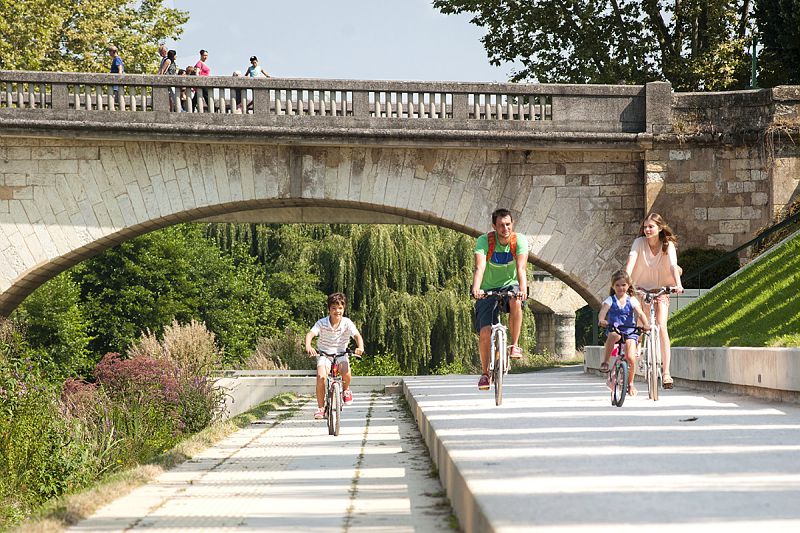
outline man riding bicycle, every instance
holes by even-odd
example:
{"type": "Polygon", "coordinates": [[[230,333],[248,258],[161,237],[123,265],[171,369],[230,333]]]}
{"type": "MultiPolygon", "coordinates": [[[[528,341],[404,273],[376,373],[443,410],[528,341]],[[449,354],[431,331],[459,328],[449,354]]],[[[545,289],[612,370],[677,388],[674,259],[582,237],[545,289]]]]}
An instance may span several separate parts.
{"type": "Polygon", "coordinates": [[[510,290],[518,293],[517,299],[506,301],[503,310],[509,312],[509,327],[511,334],[510,356],[516,359],[522,358],[522,352],[518,345],[522,324],[522,303],[527,297],[527,283],[526,270],[528,251],[528,244],[525,235],[513,233],[513,217],[509,210],[501,208],[492,212],[492,223],[493,231],[478,237],[475,247],[475,268],[471,292],[475,299],[476,327],[479,334],[479,349],[482,371],[478,386],[479,390],[488,390],[490,386],[489,369],[491,342],[491,325],[499,319],[500,307],[494,299],[483,299],[484,292],[510,290]]]}

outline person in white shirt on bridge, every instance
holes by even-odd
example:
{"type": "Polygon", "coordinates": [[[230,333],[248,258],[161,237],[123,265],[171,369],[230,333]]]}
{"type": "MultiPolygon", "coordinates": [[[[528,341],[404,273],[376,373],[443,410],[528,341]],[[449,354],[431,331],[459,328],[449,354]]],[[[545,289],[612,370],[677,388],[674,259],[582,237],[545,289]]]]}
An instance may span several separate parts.
{"type": "MultiPolygon", "coordinates": [[[[639,236],[633,242],[625,269],[636,287],[646,290],[652,290],[667,286],[674,287],[677,293],[682,293],[681,273],[682,269],[678,266],[676,249],[677,237],[659,214],[651,213],[641,223],[639,236]]],[[[670,356],[670,342],[667,329],[667,321],[669,313],[669,293],[655,299],[655,318],[659,328],[662,357],[663,386],[666,390],[673,388],[673,380],[669,372],[670,356]]],[[[649,315],[649,305],[644,303],[644,312],[649,315]]]]}
{"type": "MultiPolygon", "coordinates": [[[[329,315],[317,321],[307,334],[305,338],[305,348],[310,357],[317,357],[316,393],[318,408],[314,415],[315,420],[324,418],[325,382],[332,365],[331,360],[318,352],[329,354],[340,354],[345,352],[351,338],[356,339],[357,347],[355,352],[358,356],[364,353],[364,347],[363,338],[352,321],[344,315],[346,303],[346,296],[342,293],[332,293],[327,300],[329,315]],[[316,349],[310,344],[314,336],[319,336],[316,349]]],[[[340,360],[339,369],[342,377],[344,405],[350,405],[353,400],[352,393],[349,387],[352,376],[349,363],[349,359],[346,357],[340,360]]]]}

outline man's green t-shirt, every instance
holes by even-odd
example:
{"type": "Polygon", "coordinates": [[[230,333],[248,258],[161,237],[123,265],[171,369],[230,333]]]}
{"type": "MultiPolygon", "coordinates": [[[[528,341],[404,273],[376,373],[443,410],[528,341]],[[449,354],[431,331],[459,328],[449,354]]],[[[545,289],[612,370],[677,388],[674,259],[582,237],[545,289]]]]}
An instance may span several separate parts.
{"type": "MultiPolygon", "coordinates": [[[[482,290],[491,290],[519,283],[517,277],[516,262],[510,251],[510,244],[501,244],[495,232],[495,250],[492,258],[487,258],[486,266],[480,288],[482,290]]],[[[516,233],[516,255],[528,256],[528,243],[524,234],[516,233]]],[[[476,240],[475,254],[487,255],[489,247],[487,234],[483,234],[476,240]]]]}

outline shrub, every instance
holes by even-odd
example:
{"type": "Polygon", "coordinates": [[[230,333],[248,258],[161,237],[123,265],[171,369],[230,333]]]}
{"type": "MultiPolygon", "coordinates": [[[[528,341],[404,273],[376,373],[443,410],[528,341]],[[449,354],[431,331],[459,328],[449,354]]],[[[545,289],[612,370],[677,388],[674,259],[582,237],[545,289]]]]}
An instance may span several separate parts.
{"type": "Polygon", "coordinates": [[[366,376],[394,376],[403,375],[403,372],[395,356],[391,354],[377,354],[373,356],[366,356],[360,361],[354,358],[350,358],[351,367],[353,375],[366,376]]]}
{"type": "Polygon", "coordinates": [[[171,404],[177,403],[178,393],[178,370],[174,363],[165,359],[158,359],[143,355],[127,359],[117,353],[109,352],[97,365],[93,374],[112,398],[140,403],[155,399],[171,404]]]}
{"type": "Polygon", "coordinates": [[[281,335],[268,338],[260,338],[254,351],[246,360],[245,365],[247,369],[256,370],[277,370],[290,369],[299,370],[315,368],[315,361],[304,352],[304,337],[288,328],[281,335]]]}
{"type": "Polygon", "coordinates": [[[160,343],[156,335],[148,331],[142,334],[139,340],[130,347],[127,353],[131,360],[143,357],[147,359],[166,362],[174,371],[176,384],[178,428],[180,432],[193,433],[207,426],[221,414],[222,405],[221,400],[222,391],[217,388],[209,376],[212,371],[221,365],[223,354],[217,346],[214,334],[208,331],[203,323],[192,320],[185,325],[173,320],[172,324],[166,327],[160,343]]]}
{"type": "Polygon", "coordinates": [[[36,363],[29,358],[19,359],[5,350],[0,362],[0,529],[18,520],[49,498],[59,495],[71,487],[72,481],[81,468],[79,451],[70,442],[67,423],[58,411],[57,392],[43,377],[36,363]]]}
{"type": "Polygon", "coordinates": [[[733,256],[696,276],[692,275],[727,254],[727,252],[723,250],[696,248],[689,248],[680,254],[678,262],[683,269],[682,283],[685,288],[710,288],[729,276],[739,268],[739,261],[737,257],[733,256]]]}
{"type": "Polygon", "coordinates": [[[126,353],[130,359],[139,356],[145,356],[155,359],[165,359],[170,361],[180,370],[183,375],[192,376],[206,376],[221,365],[223,358],[221,350],[217,347],[214,334],[208,330],[204,324],[193,319],[188,324],[181,324],[173,318],[172,324],[165,327],[161,343],[156,335],[148,330],[144,331],[139,340],[131,345],[126,353]]]}

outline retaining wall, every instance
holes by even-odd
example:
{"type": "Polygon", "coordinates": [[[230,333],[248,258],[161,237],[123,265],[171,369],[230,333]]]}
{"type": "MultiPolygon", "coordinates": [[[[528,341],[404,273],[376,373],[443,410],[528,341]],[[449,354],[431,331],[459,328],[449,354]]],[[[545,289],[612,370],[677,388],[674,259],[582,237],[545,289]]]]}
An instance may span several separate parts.
{"type": "MultiPolygon", "coordinates": [[[[717,347],[672,347],[671,355],[670,371],[678,386],[684,385],[705,390],[718,390],[734,392],[769,399],[800,402],[800,348],[738,347],[721,348],[717,347]]],[[[602,360],[603,346],[587,346],[585,350],[584,368],[586,372],[598,372],[602,360]]]]}

